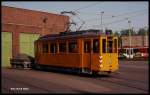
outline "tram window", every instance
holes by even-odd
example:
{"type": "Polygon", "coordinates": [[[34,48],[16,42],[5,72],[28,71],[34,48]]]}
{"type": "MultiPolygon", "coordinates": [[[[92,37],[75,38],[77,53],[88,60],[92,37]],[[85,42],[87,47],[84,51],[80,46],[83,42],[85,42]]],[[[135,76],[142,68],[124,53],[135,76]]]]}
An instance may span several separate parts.
{"type": "Polygon", "coordinates": [[[51,53],[57,53],[57,47],[56,43],[51,43],[50,48],[51,53]]]}
{"type": "Polygon", "coordinates": [[[113,51],[112,50],[113,44],[112,46],[113,42],[114,41],[108,41],[108,48],[107,46],[108,50],[108,53],[112,53],[113,51]]]}
{"type": "Polygon", "coordinates": [[[44,42],[43,47],[43,53],[48,53],[48,44],[45,44],[44,42]]]}
{"type": "Polygon", "coordinates": [[[106,53],[106,39],[103,39],[102,42],[102,52],[105,53],[106,53]]]}
{"type": "Polygon", "coordinates": [[[66,52],[66,43],[59,43],[59,52],[66,52]]]}
{"type": "Polygon", "coordinates": [[[69,53],[77,53],[77,42],[70,42],[69,45],[69,53]]]}
{"type": "Polygon", "coordinates": [[[117,39],[114,39],[114,53],[117,53],[117,49],[118,51],[117,46],[117,39]]]}
{"type": "Polygon", "coordinates": [[[85,41],[84,44],[84,53],[90,53],[90,49],[91,45],[90,41],[85,41]]]}
{"type": "Polygon", "coordinates": [[[98,39],[94,39],[93,42],[93,53],[99,53],[99,40],[98,39]]]}

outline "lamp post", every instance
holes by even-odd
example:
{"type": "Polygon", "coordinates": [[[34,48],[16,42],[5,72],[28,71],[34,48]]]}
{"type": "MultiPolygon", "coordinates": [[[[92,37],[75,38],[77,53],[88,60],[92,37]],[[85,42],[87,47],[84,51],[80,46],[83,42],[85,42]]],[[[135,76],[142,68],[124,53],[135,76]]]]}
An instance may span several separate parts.
{"type": "Polygon", "coordinates": [[[129,60],[131,57],[131,22],[132,21],[128,20],[129,26],[129,60]]]}
{"type": "Polygon", "coordinates": [[[102,10],[101,15],[101,26],[100,26],[102,30],[103,33],[103,29],[102,20],[102,16],[104,12],[102,10]]]}
{"type": "Polygon", "coordinates": [[[146,44],[145,45],[147,48],[148,44],[148,37],[147,30],[147,26],[145,26],[145,31],[146,29],[145,34],[145,40],[146,38],[145,42],[146,44]]]}

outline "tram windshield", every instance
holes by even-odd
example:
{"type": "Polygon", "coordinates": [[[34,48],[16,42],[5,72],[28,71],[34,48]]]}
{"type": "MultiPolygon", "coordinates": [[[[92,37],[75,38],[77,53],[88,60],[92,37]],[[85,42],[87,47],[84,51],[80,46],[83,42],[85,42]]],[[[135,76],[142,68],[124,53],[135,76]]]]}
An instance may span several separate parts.
{"type": "Polygon", "coordinates": [[[102,53],[117,53],[118,48],[117,47],[117,39],[112,40],[114,39],[113,38],[109,38],[106,40],[107,39],[102,39],[102,53]]]}

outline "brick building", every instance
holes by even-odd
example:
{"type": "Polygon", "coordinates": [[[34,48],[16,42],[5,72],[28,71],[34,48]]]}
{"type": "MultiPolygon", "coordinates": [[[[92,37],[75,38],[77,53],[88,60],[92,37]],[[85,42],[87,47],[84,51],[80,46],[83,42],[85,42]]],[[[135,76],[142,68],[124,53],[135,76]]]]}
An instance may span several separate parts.
{"type": "Polygon", "coordinates": [[[149,36],[147,35],[142,35],[144,36],[140,35],[134,35],[132,36],[131,37],[131,46],[130,45],[130,40],[129,36],[122,36],[121,39],[121,43],[119,47],[119,53],[121,54],[125,53],[123,54],[127,54],[126,56],[126,58],[128,54],[129,55],[129,51],[131,47],[131,53],[132,51],[131,55],[133,55],[133,57],[143,57],[148,58],[149,54],[148,49],[149,51],[149,36]]]}
{"type": "MultiPolygon", "coordinates": [[[[136,36],[131,36],[131,47],[142,47],[140,48],[144,47],[148,47],[149,46],[148,42],[149,44],[148,36],[144,36],[134,35],[136,36]]],[[[130,45],[129,41],[130,43],[129,36],[123,36],[121,37],[122,43],[122,47],[129,47],[130,45]]]]}
{"type": "Polygon", "coordinates": [[[19,53],[24,53],[34,56],[34,42],[39,36],[48,34],[52,34],[62,32],[66,30],[67,28],[67,24],[69,21],[69,17],[67,16],[56,14],[31,10],[26,9],[14,8],[15,7],[2,6],[2,18],[1,16],[2,22],[1,20],[2,26],[2,32],[1,30],[2,38],[2,66],[10,66],[9,62],[9,58],[12,57],[16,56],[19,53]]]}

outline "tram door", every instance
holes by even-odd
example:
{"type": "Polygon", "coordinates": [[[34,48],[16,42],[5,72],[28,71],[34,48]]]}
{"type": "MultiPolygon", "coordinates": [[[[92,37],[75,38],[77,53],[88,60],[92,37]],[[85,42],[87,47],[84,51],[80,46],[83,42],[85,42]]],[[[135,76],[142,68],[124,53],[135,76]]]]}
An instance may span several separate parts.
{"type": "Polygon", "coordinates": [[[102,71],[112,71],[118,68],[116,67],[118,64],[118,55],[117,51],[118,53],[117,46],[118,42],[117,44],[117,38],[109,37],[101,37],[101,47],[100,45],[101,48],[100,57],[102,57],[102,63],[100,63],[101,65],[100,64],[101,70],[102,71]]]}
{"type": "Polygon", "coordinates": [[[90,72],[91,70],[92,59],[91,58],[91,48],[92,44],[91,41],[92,43],[91,39],[84,39],[84,54],[83,58],[84,66],[84,71],[82,72],[90,72]]]}
{"type": "Polygon", "coordinates": [[[99,67],[99,47],[100,49],[99,45],[100,47],[99,42],[99,38],[93,38],[95,39],[92,38],[90,39],[85,39],[84,42],[84,52],[83,61],[85,65],[84,67],[87,67],[85,69],[87,72],[98,71],[99,69],[98,65],[99,67]]]}

